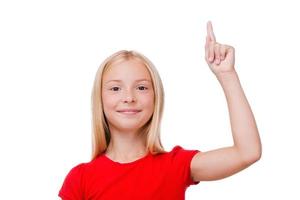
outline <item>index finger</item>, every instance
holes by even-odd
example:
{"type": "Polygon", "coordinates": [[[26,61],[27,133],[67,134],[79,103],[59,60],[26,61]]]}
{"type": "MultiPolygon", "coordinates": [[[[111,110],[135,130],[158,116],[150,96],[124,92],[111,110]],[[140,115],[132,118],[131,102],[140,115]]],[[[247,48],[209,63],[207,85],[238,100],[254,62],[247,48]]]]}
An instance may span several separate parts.
{"type": "Polygon", "coordinates": [[[210,40],[215,42],[216,40],[213,30],[212,24],[211,21],[208,21],[207,24],[207,34],[210,39],[210,40]]]}

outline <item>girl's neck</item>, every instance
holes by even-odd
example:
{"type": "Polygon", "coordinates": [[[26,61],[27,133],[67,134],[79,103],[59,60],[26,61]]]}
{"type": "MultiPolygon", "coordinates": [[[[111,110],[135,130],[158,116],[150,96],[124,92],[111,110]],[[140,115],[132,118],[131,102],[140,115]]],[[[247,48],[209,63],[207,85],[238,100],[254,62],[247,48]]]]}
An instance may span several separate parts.
{"type": "Polygon", "coordinates": [[[125,135],[125,137],[123,132],[123,135],[115,134],[111,134],[111,140],[106,150],[105,155],[109,157],[111,159],[115,161],[124,162],[129,162],[140,158],[145,156],[148,152],[146,149],[146,145],[145,138],[141,136],[125,135]]]}

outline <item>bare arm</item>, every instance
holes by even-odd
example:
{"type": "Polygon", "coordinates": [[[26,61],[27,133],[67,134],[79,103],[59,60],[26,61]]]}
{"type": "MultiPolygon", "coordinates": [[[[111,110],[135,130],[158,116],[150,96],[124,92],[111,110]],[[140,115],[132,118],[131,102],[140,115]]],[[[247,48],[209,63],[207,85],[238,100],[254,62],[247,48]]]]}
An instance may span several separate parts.
{"type": "Polygon", "coordinates": [[[254,117],[239,80],[238,75],[234,68],[234,48],[230,46],[217,43],[213,32],[211,23],[208,21],[207,28],[208,34],[206,40],[205,50],[206,50],[205,58],[211,70],[215,74],[223,89],[227,102],[229,113],[232,133],[234,145],[205,152],[201,152],[195,155],[191,163],[191,175],[194,181],[215,180],[225,178],[244,169],[261,158],[261,144],[259,134],[254,117]]]}

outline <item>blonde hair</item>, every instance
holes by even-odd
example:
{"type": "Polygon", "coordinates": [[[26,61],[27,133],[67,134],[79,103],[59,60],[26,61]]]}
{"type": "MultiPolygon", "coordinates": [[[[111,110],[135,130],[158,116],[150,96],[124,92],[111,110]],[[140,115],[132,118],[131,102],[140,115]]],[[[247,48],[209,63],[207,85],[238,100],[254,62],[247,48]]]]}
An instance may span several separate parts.
{"type": "Polygon", "coordinates": [[[113,54],[104,60],[98,69],[96,74],[92,91],[91,102],[92,100],[92,160],[96,158],[99,155],[106,151],[111,138],[109,128],[103,111],[102,98],[101,94],[102,92],[102,81],[103,75],[107,68],[117,61],[125,61],[133,59],[137,60],[143,63],[147,68],[149,72],[151,77],[154,90],[154,94],[155,98],[154,103],[154,111],[152,116],[150,120],[144,126],[142,132],[146,134],[146,150],[154,155],[160,153],[165,153],[160,137],[160,126],[163,113],[164,105],[164,91],[161,79],[158,72],[152,62],[146,57],[137,51],[132,51],[122,50],[113,54]]]}

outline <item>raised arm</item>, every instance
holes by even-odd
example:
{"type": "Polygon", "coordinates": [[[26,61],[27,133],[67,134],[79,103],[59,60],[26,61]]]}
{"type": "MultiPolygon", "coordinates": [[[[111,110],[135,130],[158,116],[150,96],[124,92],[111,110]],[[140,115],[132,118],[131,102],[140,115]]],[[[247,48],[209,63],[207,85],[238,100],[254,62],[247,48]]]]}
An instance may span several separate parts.
{"type": "Polygon", "coordinates": [[[234,67],[234,59],[235,57],[234,48],[230,46],[218,43],[216,41],[211,22],[207,22],[207,34],[205,48],[205,59],[211,70],[215,74],[223,89],[227,102],[229,113],[234,146],[225,147],[205,152],[198,152],[193,158],[191,162],[191,175],[194,181],[205,181],[216,180],[224,178],[234,174],[244,169],[260,159],[261,155],[261,144],[259,134],[254,117],[241,85],[238,75],[234,67]]]}

